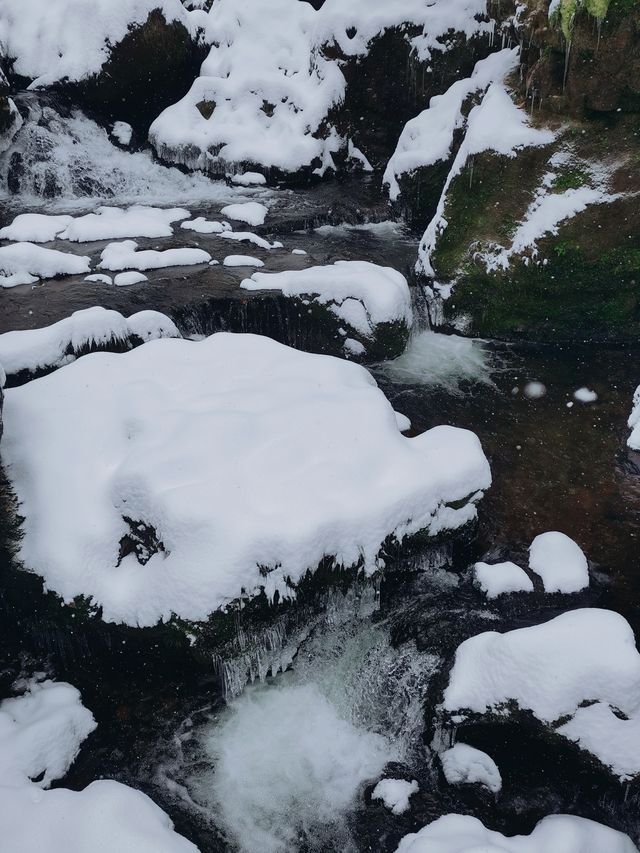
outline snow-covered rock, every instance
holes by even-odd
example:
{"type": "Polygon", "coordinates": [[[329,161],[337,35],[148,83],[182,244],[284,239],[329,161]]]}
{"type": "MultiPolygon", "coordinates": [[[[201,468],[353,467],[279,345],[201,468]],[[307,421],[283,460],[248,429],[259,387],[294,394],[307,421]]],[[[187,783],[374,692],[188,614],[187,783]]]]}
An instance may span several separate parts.
{"type": "Polygon", "coordinates": [[[84,274],[90,272],[90,258],[46,248],[27,242],[20,242],[0,247],[0,287],[11,287],[23,284],[33,284],[40,278],[46,279],[60,276],[84,274]]]}
{"type": "Polygon", "coordinates": [[[574,393],[574,399],[584,404],[592,403],[597,401],[598,397],[596,392],[584,386],[577,389],[574,393]]]}
{"type": "Polygon", "coordinates": [[[143,271],[153,269],[158,269],[176,266],[185,266],[207,264],[211,259],[211,255],[202,249],[190,248],[177,248],[160,251],[156,250],[144,250],[138,251],[138,243],[133,240],[126,240],[122,242],[108,244],[102,252],[99,268],[112,271],[129,270],[143,271]]]}
{"type": "Polygon", "coordinates": [[[147,282],[148,280],[147,276],[137,271],[126,271],[117,274],[113,280],[113,284],[118,287],[126,287],[147,282]]]}
{"type": "Polygon", "coordinates": [[[623,617],[610,611],[597,609],[582,609],[563,614],[545,623],[504,633],[486,632],[468,639],[459,646],[444,697],[444,710],[452,714],[466,713],[509,715],[509,703],[515,703],[519,709],[528,711],[558,734],[569,738],[591,753],[621,779],[640,774],[640,744],[636,739],[640,730],[640,655],[636,649],[633,631],[623,617]]]}
{"type": "Polygon", "coordinates": [[[261,260],[252,256],[246,255],[229,255],[224,258],[223,263],[224,266],[233,267],[256,267],[258,268],[264,266],[264,262],[261,260]]]}
{"type": "Polygon", "coordinates": [[[224,239],[235,241],[252,243],[252,244],[269,251],[273,249],[282,248],[283,244],[277,240],[271,243],[264,238],[251,232],[238,232],[229,230],[225,230],[218,235],[224,239]]]}
{"type": "Polygon", "coordinates": [[[280,290],[285,296],[298,298],[311,297],[317,303],[325,306],[335,317],[365,338],[374,338],[378,325],[387,324],[398,324],[406,330],[412,326],[412,313],[410,292],[406,280],[402,274],[393,269],[362,261],[339,261],[331,265],[311,267],[303,270],[296,270],[277,273],[256,273],[249,279],[242,280],[241,287],[248,290],[280,290]]]}
{"type": "Polygon", "coordinates": [[[589,586],[588,564],[584,553],[574,540],[560,532],[551,531],[538,535],[532,542],[529,553],[529,568],[541,577],[546,592],[575,593],[589,586]]]}
{"type": "Polygon", "coordinates": [[[632,412],[628,421],[628,426],[631,430],[631,433],[627,441],[628,446],[634,450],[640,450],[640,387],[639,385],[634,394],[632,412]]]}
{"type": "Polygon", "coordinates": [[[231,179],[232,183],[237,185],[246,187],[249,186],[262,186],[266,184],[266,179],[263,174],[255,172],[246,172],[241,174],[239,173],[232,176],[231,179]]]}
{"type": "Polygon", "coordinates": [[[588,819],[566,815],[551,815],[540,821],[530,835],[507,837],[498,832],[487,829],[477,818],[467,815],[448,814],[438,819],[416,833],[405,835],[395,853],[553,853],[627,853],[638,853],[637,848],[627,835],[588,819]]]}
{"type": "Polygon", "coordinates": [[[476,582],[490,600],[501,595],[516,592],[531,592],[534,588],[533,583],[524,570],[512,562],[507,561],[502,563],[490,564],[479,562],[474,565],[473,569],[476,582]]]}
{"type": "Polygon", "coordinates": [[[452,785],[479,783],[493,793],[499,793],[502,787],[502,778],[496,763],[489,755],[475,748],[463,743],[458,743],[441,754],[440,758],[444,775],[448,783],[452,785]]]}
{"type": "Polygon", "coordinates": [[[254,227],[263,224],[268,213],[268,207],[258,202],[246,202],[228,205],[222,208],[220,212],[222,215],[230,219],[244,222],[254,227]]]}
{"type": "Polygon", "coordinates": [[[143,311],[126,318],[116,311],[94,307],[75,312],[70,316],[49,326],[31,330],[11,331],[0,335],[0,362],[9,377],[16,376],[24,372],[31,373],[58,368],[75,359],[77,355],[88,351],[113,347],[121,348],[133,345],[132,338],[138,337],[144,341],[162,337],[181,337],[175,325],[167,316],[155,311],[143,311]]]}
{"type": "Polygon", "coordinates": [[[115,121],[111,130],[111,135],[121,146],[126,147],[130,146],[133,135],[133,128],[129,123],[122,121],[115,121]]]}
{"type": "Polygon", "coordinates": [[[81,242],[104,240],[114,240],[137,237],[151,238],[172,236],[173,231],[171,223],[190,217],[189,211],[179,208],[168,209],[140,206],[134,206],[127,209],[112,207],[99,207],[96,212],[72,220],[65,229],[58,235],[59,239],[81,242]]]}
{"type": "Polygon", "coordinates": [[[369,574],[377,571],[379,551],[387,538],[455,530],[476,517],[475,503],[490,483],[490,470],[475,434],[442,425],[410,440],[400,433],[394,411],[365,368],[339,359],[302,353],[258,336],[218,334],[202,341],[157,340],[120,355],[101,353],[87,356],[53,374],[6,392],[2,459],[19,500],[24,523],[19,556],[24,565],[44,577],[46,586],[67,600],[83,594],[103,609],[104,619],[148,626],[173,615],[200,621],[244,593],[293,595],[292,587],[329,555],[344,566],[360,565],[369,574]],[[132,552],[120,557],[121,541],[137,543],[132,552]]]}
{"type": "Polygon", "coordinates": [[[181,228],[204,234],[220,234],[226,231],[230,231],[231,227],[228,222],[209,220],[203,217],[199,217],[195,219],[181,222],[181,228]]]}
{"type": "Polygon", "coordinates": [[[379,781],[371,795],[373,800],[382,800],[385,806],[392,811],[396,815],[405,813],[409,809],[410,805],[409,801],[412,794],[416,793],[419,789],[418,783],[414,780],[410,782],[405,780],[389,778],[379,781]]]}
{"type": "Polygon", "coordinates": [[[11,224],[0,229],[0,239],[7,240],[40,243],[52,242],[74,219],[69,215],[52,215],[32,213],[18,215],[11,224]]]}

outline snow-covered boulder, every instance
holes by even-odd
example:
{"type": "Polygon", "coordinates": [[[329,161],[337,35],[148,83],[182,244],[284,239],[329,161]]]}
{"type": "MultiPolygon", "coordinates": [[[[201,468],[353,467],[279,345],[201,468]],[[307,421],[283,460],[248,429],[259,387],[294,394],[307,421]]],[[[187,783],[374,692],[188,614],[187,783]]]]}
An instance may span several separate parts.
{"type": "Polygon", "coordinates": [[[565,534],[555,531],[551,531],[538,535],[532,542],[529,553],[529,568],[541,577],[546,592],[575,593],[589,586],[588,562],[582,550],[577,543],[565,534]]]}
{"type": "Polygon", "coordinates": [[[463,743],[458,743],[441,754],[440,759],[444,775],[448,783],[452,785],[467,784],[479,784],[486,788],[493,793],[499,793],[502,787],[502,779],[498,767],[492,758],[482,751],[463,743]]]}
{"type": "Polygon", "coordinates": [[[12,287],[25,284],[33,284],[40,278],[47,279],[69,275],[76,275],[90,272],[90,258],[86,257],[41,247],[29,242],[20,242],[0,247],[0,287],[12,287]]]}
{"type": "Polygon", "coordinates": [[[159,269],[177,266],[189,266],[210,263],[211,255],[202,249],[190,248],[177,248],[162,250],[138,250],[138,243],[133,240],[125,240],[118,243],[109,243],[102,252],[99,268],[111,271],[132,270],[144,271],[152,269],[159,269]]]}
{"type": "Polygon", "coordinates": [[[220,333],[201,341],[156,340],[125,354],[93,354],[6,394],[2,460],[19,500],[24,520],[19,559],[65,600],[84,595],[101,608],[105,619],[144,626],[176,616],[199,621],[243,595],[292,596],[296,585],[326,558],[374,574],[384,541],[420,533],[431,536],[461,528],[476,517],[475,503],[490,484],[490,469],[475,434],[443,425],[409,440],[400,433],[394,411],[366,369],[343,360],[299,352],[262,337],[220,333]]]}
{"type": "Polygon", "coordinates": [[[483,562],[476,563],[473,568],[475,582],[490,600],[499,596],[515,592],[531,592],[534,588],[533,583],[524,570],[512,562],[507,561],[491,565],[483,562]]]}
{"type": "Polygon", "coordinates": [[[498,832],[487,829],[477,818],[467,815],[448,814],[438,819],[417,832],[406,836],[401,841],[396,853],[553,853],[637,853],[637,848],[627,835],[588,819],[567,815],[551,815],[540,821],[530,835],[507,837],[498,832]]]}
{"type": "Polygon", "coordinates": [[[324,308],[333,318],[336,328],[347,329],[350,339],[358,342],[373,359],[398,355],[403,351],[413,320],[409,287],[403,275],[395,270],[364,261],[339,261],[333,264],[271,274],[257,273],[241,282],[241,287],[248,290],[277,290],[287,297],[310,301],[324,308]]]}
{"type": "Polygon", "coordinates": [[[596,609],[582,609],[565,613],[543,624],[501,633],[489,631],[470,638],[459,646],[444,694],[443,706],[446,713],[464,719],[465,715],[490,715],[495,721],[518,710],[529,711],[552,732],[571,739],[594,756],[620,778],[630,778],[640,774],[640,655],[636,649],[633,631],[623,617],[611,611],[596,609]]]}
{"type": "Polygon", "coordinates": [[[51,371],[74,360],[79,356],[98,350],[126,350],[140,343],[160,337],[180,337],[180,333],[173,322],[167,316],[155,311],[143,311],[126,318],[118,312],[100,307],[95,307],[78,311],[68,317],[49,326],[37,329],[6,332],[0,335],[0,361],[10,381],[20,381],[38,373],[51,371]]]}
{"type": "Polygon", "coordinates": [[[409,781],[400,779],[386,778],[378,782],[371,794],[372,800],[381,800],[387,808],[391,810],[394,815],[404,814],[410,807],[410,799],[411,795],[418,792],[419,788],[418,784],[416,780],[409,781]]]}

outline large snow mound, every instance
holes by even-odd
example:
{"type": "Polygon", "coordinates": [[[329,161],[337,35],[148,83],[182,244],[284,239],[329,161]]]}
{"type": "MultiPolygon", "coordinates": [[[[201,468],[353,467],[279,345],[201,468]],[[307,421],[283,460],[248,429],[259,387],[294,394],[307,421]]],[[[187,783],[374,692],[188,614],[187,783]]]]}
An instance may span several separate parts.
{"type": "Polygon", "coordinates": [[[48,0],[3,0],[0,18],[0,42],[7,57],[14,60],[13,69],[16,74],[33,79],[32,88],[49,85],[62,80],[78,81],[97,72],[109,57],[111,48],[125,37],[131,27],[143,24],[153,10],[160,10],[168,22],[179,21],[192,30],[191,19],[179,0],[57,0],[53,3],[48,0]]]}
{"type": "Polygon", "coordinates": [[[278,290],[288,297],[312,296],[319,304],[326,305],[332,313],[366,337],[372,337],[378,324],[399,322],[409,328],[412,324],[412,313],[410,291],[406,280],[402,274],[390,268],[363,261],[339,261],[331,265],[311,267],[303,270],[274,273],[255,273],[252,277],[241,282],[241,287],[248,290],[278,290]]]}
{"type": "Polygon", "coordinates": [[[165,110],[151,126],[150,140],[163,158],[221,174],[233,164],[254,163],[291,172],[312,165],[320,174],[333,165],[332,154],[346,146],[329,116],[345,97],[346,83],[339,60],[331,59],[324,47],[337,45],[346,56],[364,56],[372,40],[387,29],[412,24],[423,29],[411,44],[421,59],[428,58],[432,50],[446,51],[452,31],[472,35],[491,32],[494,24],[486,21],[486,4],[481,0],[436,0],[428,4],[421,0],[349,0],[327,0],[318,11],[311,4],[290,0],[216,0],[208,16],[208,35],[214,45],[189,93],[181,101],[165,110]]]}
{"type": "Polygon", "coordinates": [[[546,592],[552,592],[575,593],[589,586],[588,564],[584,553],[574,540],[561,532],[551,531],[539,535],[534,539],[530,547],[529,560],[529,567],[542,578],[544,588],[546,592]]]}
{"type": "Polygon", "coordinates": [[[563,614],[545,623],[504,633],[486,632],[468,639],[459,646],[444,697],[444,709],[450,712],[467,711],[478,713],[509,714],[507,703],[515,702],[520,709],[529,709],[538,720],[555,727],[562,722],[557,732],[578,742],[617,775],[624,777],[640,773],[640,745],[636,739],[640,728],[640,655],[636,649],[633,631],[623,617],[611,611],[596,609],[580,609],[563,614]],[[625,734],[628,739],[626,755],[621,756],[619,746],[625,734]],[[629,719],[619,719],[620,712],[629,719]]]}
{"type": "Polygon", "coordinates": [[[477,818],[466,815],[449,814],[442,817],[415,833],[405,836],[400,843],[396,853],[553,853],[638,853],[637,848],[627,835],[585,818],[566,815],[551,815],[540,821],[529,836],[506,837],[500,833],[487,829],[477,818]]]}
{"type": "Polygon", "coordinates": [[[31,330],[11,331],[0,335],[0,362],[9,376],[26,371],[32,372],[57,368],[73,360],[78,354],[89,349],[105,347],[111,345],[124,347],[130,344],[133,335],[145,341],[161,337],[181,337],[176,326],[167,316],[155,311],[143,311],[126,318],[118,312],[97,307],[81,310],[49,326],[31,330]]]}
{"type": "Polygon", "coordinates": [[[43,575],[47,587],[68,600],[83,594],[102,607],[104,619],[149,626],[173,614],[197,621],[245,593],[291,594],[290,588],[327,556],[346,566],[360,564],[368,574],[379,568],[378,555],[385,538],[455,529],[475,517],[475,502],[490,484],[490,468],[474,433],[442,425],[410,440],[399,432],[395,413],[367,370],[342,360],[299,352],[262,337],[219,333],[202,341],[154,340],[126,354],[91,354],[50,375],[6,392],[2,456],[25,516],[19,557],[26,567],[43,575]],[[457,509],[450,505],[470,498],[457,509]]]}
{"type": "Polygon", "coordinates": [[[40,278],[53,278],[58,276],[82,274],[90,272],[90,258],[45,248],[28,242],[20,242],[0,247],[0,286],[5,287],[34,283],[40,278]]]}

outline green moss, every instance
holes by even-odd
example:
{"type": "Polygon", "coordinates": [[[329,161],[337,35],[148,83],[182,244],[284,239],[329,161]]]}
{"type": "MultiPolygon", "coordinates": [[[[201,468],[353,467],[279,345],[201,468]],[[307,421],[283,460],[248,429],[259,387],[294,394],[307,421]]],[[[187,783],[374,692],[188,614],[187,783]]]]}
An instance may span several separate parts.
{"type": "Polygon", "coordinates": [[[585,185],[588,181],[588,174],[582,169],[578,168],[561,170],[556,176],[553,181],[552,189],[556,192],[561,193],[571,189],[577,189],[585,185]]]}

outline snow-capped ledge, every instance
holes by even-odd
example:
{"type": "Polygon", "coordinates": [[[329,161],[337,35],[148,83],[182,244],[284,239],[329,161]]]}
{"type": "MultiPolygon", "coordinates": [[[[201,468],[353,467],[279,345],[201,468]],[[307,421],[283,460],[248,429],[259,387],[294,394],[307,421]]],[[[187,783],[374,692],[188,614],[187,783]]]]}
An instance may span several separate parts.
{"type": "Polygon", "coordinates": [[[627,441],[627,443],[630,449],[640,451],[640,387],[639,385],[634,394],[632,412],[628,421],[628,425],[631,430],[631,433],[627,441]]]}
{"type": "Polygon", "coordinates": [[[91,354],[54,373],[6,392],[2,460],[15,489],[25,521],[19,556],[25,567],[42,575],[48,588],[68,600],[80,595],[91,599],[106,619],[145,627],[175,616],[200,621],[244,594],[292,595],[296,583],[328,557],[346,567],[358,565],[368,574],[378,570],[380,550],[387,537],[403,538],[420,532],[430,535],[457,529],[475,518],[475,503],[491,482],[490,468],[474,433],[442,425],[410,440],[400,433],[393,409],[365,368],[342,360],[299,352],[262,337],[221,333],[199,342],[167,339],[152,341],[125,354],[91,354]]]}

